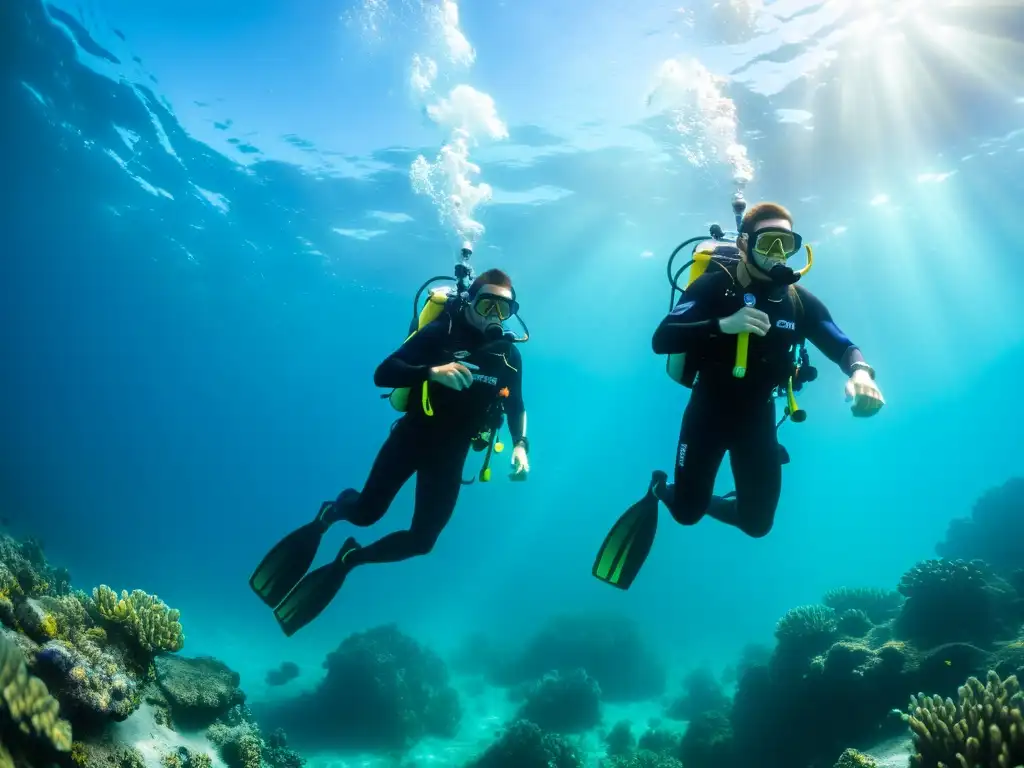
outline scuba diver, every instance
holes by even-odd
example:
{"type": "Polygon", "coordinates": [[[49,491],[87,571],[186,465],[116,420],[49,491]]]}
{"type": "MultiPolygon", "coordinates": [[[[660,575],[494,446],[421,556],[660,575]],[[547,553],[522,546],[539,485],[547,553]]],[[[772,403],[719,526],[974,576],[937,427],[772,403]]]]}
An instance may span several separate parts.
{"type": "Polygon", "coordinates": [[[317,617],[334,598],[351,569],[363,564],[393,562],[428,554],[453,514],[462,485],[472,483],[461,478],[470,448],[487,451],[481,481],[490,481],[490,454],[503,448],[496,438],[504,415],[513,441],[511,480],[526,480],[529,470],[526,414],[522,391],[522,359],[515,343],[527,340],[505,330],[503,323],[518,315],[518,303],[509,276],[499,269],[489,269],[475,279],[467,261],[472,251],[467,242],[462,251],[462,263],[456,265],[456,286],[453,291],[433,290],[417,318],[416,312],[422,291],[439,277],[425,282],[416,297],[410,337],[375,369],[374,385],[394,389],[388,397],[396,410],[405,412],[392,427],[373,464],[362,491],[344,489],[334,501],[324,501],[315,519],[289,534],[268,553],[250,578],[250,587],[272,608],[285,635],[290,636],[317,617]],[[399,490],[416,474],[414,509],[410,529],[391,533],[364,547],[348,537],[334,561],[307,574],[325,532],[336,522],[344,521],[364,528],[383,518],[399,490]]]}
{"type": "Polygon", "coordinates": [[[787,418],[801,423],[807,415],[797,407],[793,392],[818,375],[810,365],[804,342],[809,341],[848,376],[846,391],[854,417],[871,417],[885,404],[872,367],[866,363],[858,347],[839,329],[822,301],[796,283],[814,262],[810,246],[806,246],[808,265],[796,272],[787,263],[802,247],[802,237],[793,230],[791,213],[778,204],[763,202],[747,208],[741,191],[732,198],[738,234],[733,243],[717,224],[711,227],[711,238],[692,238],[678,247],[669,262],[669,280],[673,287],[670,310],[654,332],[652,346],[655,354],[668,356],[668,375],[693,391],[682,418],[672,484],[664,471],[654,471],[647,494],[620,518],[604,541],[593,566],[594,577],[627,590],[647,557],[654,538],[660,500],[681,525],[694,525],[707,515],[756,538],[766,536],[772,528],[781,492],[782,466],[790,460],[784,447],[778,443],[777,430],[787,418]],[[672,261],[682,248],[696,241],[689,284],[684,290],[675,283],[685,266],[673,275],[672,261]],[[716,476],[728,451],[736,490],[721,497],[713,495],[716,476]],[[776,424],[774,398],[786,397],[785,416],[776,424]],[[672,305],[677,291],[683,293],[672,305]]]}

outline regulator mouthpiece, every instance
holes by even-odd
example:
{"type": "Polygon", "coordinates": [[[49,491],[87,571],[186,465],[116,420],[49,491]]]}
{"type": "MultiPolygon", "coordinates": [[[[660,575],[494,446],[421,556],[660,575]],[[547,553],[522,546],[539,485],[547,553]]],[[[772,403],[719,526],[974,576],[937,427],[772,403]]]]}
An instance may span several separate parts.
{"type": "Polygon", "coordinates": [[[774,283],[787,286],[792,285],[799,281],[802,275],[798,272],[784,264],[776,264],[768,271],[768,276],[774,283]]]}

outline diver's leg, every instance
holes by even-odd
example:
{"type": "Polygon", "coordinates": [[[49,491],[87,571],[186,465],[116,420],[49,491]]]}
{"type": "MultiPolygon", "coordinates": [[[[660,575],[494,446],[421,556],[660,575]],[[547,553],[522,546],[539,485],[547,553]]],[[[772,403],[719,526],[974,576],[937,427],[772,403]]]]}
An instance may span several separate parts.
{"type": "Polygon", "coordinates": [[[709,509],[708,514],[738,528],[751,537],[759,538],[768,534],[772,528],[781,493],[783,454],[778,443],[773,403],[769,403],[752,415],[746,428],[739,434],[730,450],[730,461],[736,484],[735,498],[722,500],[709,509]]]}
{"type": "Polygon", "coordinates": [[[426,452],[417,472],[415,504],[412,521],[408,530],[394,532],[373,543],[348,554],[345,559],[346,564],[352,567],[360,564],[394,562],[428,554],[453,514],[461,488],[462,473],[469,447],[469,441],[420,446],[426,452]]]}
{"type": "Polygon", "coordinates": [[[695,391],[683,415],[676,455],[674,483],[655,491],[678,523],[685,525],[692,525],[698,522],[705,514],[711,501],[716,477],[725,453],[724,441],[720,437],[723,425],[715,424],[718,409],[708,396],[695,391]]]}
{"type": "Polygon", "coordinates": [[[342,520],[361,527],[371,526],[380,520],[388,510],[398,492],[416,471],[424,448],[424,440],[421,429],[403,417],[394,427],[380,449],[361,493],[349,488],[342,491],[330,509],[325,512],[325,521],[329,524],[342,520]]]}

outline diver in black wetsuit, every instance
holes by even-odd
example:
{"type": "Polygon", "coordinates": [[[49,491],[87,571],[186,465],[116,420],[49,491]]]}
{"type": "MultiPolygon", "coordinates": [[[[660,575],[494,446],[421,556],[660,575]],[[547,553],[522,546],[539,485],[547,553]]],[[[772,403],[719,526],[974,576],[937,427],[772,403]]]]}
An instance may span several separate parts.
{"type": "Polygon", "coordinates": [[[800,278],[785,262],[801,248],[802,239],[792,229],[792,217],[785,208],[768,202],[751,207],[739,224],[739,260],[734,266],[713,261],[702,275],[692,282],[652,336],[653,352],[662,355],[685,355],[685,378],[693,390],[682,420],[672,485],[665,472],[655,471],[647,495],[629,509],[609,532],[594,564],[594,576],[621,589],[628,589],[653,544],[659,500],[665,504],[677,522],[692,526],[707,514],[756,538],[766,536],[772,528],[781,492],[782,466],[789,458],[777,439],[774,400],[776,389],[794,374],[794,352],[807,339],[849,376],[846,389],[855,417],[873,416],[885,402],[859,349],[839,328],[822,302],[795,282],[800,278]],[[724,497],[713,496],[714,481],[727,451],[735,480],[735,491],[724,497]],[[750,334],[745,376],[734,375],[738,334],[750,334]]]}
{"type": "Polygon", "coordinates": [[[679,523],[692,526],[706,514],[734,526],[751,537],[763,537],[771,530],[780,496],[785,453],[777,441],[773,392],[792,372],[793,348],[805,338],[848,375],[847,393],[853,400],[852,413],[861,417],[873,416],[885,402],[858,347],[841,331],[822,302],[804,288],[791,283],[793,273],[784,261],[801,247],[792,230],[792,218],[787,210],[770,202],[752,206],[743,218],[738,243],[742,259],[735,268],[712,268],[692,283],[655,332],[651,343],[656,354],[685,354],[696,359],[697,378],[683,417],[676,456],[675,483],[654,489],[679,523]],[[713,497],[714,478],[727,451],[737,488],[729,497],[713,497]],[[733,377],[737,333],[750,333],[748,373],[742,378],[733,377]]]}
{"type": "Polygon", "coordinates": [[[462,483],[463,467],[473,441],[482,431],[498,429],[504,412],[513,441],[513,480],[525,479],[529,470],[526,414],[522,391],[522,360],[516,345],[503,337],[501,324],[519,311],[506,273],[492,268],[472,282],[466,302],[455,302],[385,359],[377,368],[373,380],[379,388],[411,388],[407,413],[398,420],[378,453],[362,492],[347,488],[332,502],[325,502],[315,520],[290,534],[267,555],[250,579],[250,585],[274,611],[286,635],[291,635],[322,612],[337,593],[349,571],[357,565],[398,561],[429,553],[453,514],[462,483]],[[334,522],[345,521],[364,528],[382,519],[398,492],[414,473],[417,477],[413,517],[409,530],[394,532],[362,548],[352,537],[345,541],[335,561],[303,577],[313,560],[323,534],[334,522]],[[424,382],[430,382],[425,398],[420,396],[424,382]]]}

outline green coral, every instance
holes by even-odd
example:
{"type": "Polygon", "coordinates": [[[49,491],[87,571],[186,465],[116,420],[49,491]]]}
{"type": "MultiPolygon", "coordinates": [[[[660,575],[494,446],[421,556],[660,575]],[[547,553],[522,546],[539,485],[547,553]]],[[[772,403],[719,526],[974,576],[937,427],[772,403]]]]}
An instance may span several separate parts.
{"type": "Polygon", "coordinates": [[[875,759],[855,749],[847,749],[842,754],[839,759],[835,764],[833,768],[878,768],[878,764],[875,759]]]}
{"type": "Polygon", "coordinates": [[[910,761],[912,768],[1006,768],[1024,765],[1024,698],[1015,675],[1001,680],[996,672],[989,670],[986,684],[971,676],[959,690],[959,702],[921,694],[911,698],[909,712],[903,715],[914,735],[915,752],[910,761]]]}
{"type": "Polygon", "coordinates": [[[71,725],[59,717],[59,704],[50,694],[44,682],[29,673],[20,649],[5,635],[0,635],[0,695],[7,713],[23,733],[35,735],[48,741],[58,751],[70,752],[72,745],[71,725]]]}
{"type": "Polygon", "coordinates": [[[828,591],[823,598],[823,605],[833,609],[838,615],[850,610],[863,611],[872,624],[881,624],[892,618],[897,614],[902,603],[902,597],[897,591],[872,587],[840,587],[828,591]]]}
{"type": "Polygon", "coordinates": [[[183,630],[179,620],[181,612],[170,608],[155,596],[137,589],[130,594],[122,590],[120,597],[105,584],[94,589],[93,596],[98,611],[103,618],[126,628],[144,650],[150,653],[164,651],[175,652],[181,650],[184,644],[183,630]]]}

